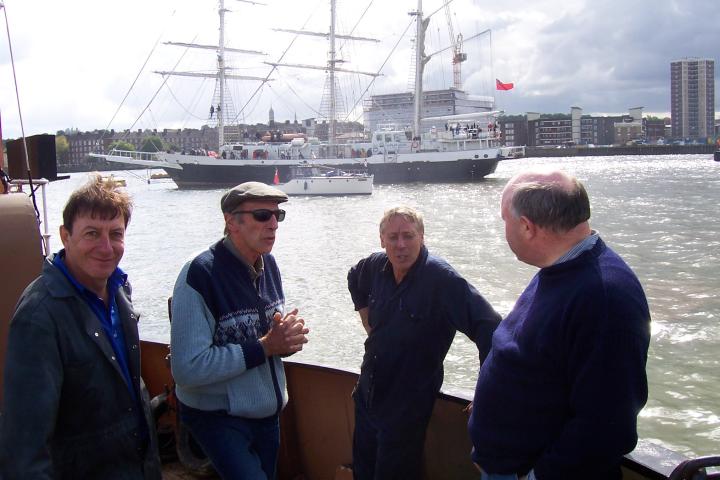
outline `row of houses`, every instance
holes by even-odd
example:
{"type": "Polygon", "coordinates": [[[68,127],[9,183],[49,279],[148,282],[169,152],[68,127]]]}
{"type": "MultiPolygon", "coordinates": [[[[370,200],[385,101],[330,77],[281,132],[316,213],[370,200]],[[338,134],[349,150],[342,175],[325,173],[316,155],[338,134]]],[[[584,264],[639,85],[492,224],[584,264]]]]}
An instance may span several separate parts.
{"type": "Polygon", "coordinates": [[[583,115],[580,108],[572,106],[570,114],[542,114],[530,112],[524,115],[500,117],[498,121],[506,146],[554,147],[576,145],[606,145],[623,146],[631,144],[703,143],[715,143],[720,140],[720,122],[713,125],[707,136],[674,136],[670,118],[643,117],[642,107],[630,108],[628,114],[613,116],[599,116],[583,115]]]}
{"type": "Polygon", "coordinates": [[[642,107],[630,108],[628,114],[613,116],[599,116],[583,115],[580,107],[572,107],[570,114],[543,114],[531,112],[526,114],[500,118],[498,122],[507,146],[552,147],[574,145],[626,145],[630,143],[658,143],[669,137],[669,119],[643,118],[642,107]]]}
{"type": "Polygon", "coordinates": [[[103,153],[108,151],[113,143],[122,141],[132,145],[135,150],[140,150],[145,141],[152,136],[161,138],[166,145],[172,145],[182,150],[187,150],[205,148],[217,144],[217,130],[213,127],[204,126],[199,129],[146,129],[117,131],[113,130],[97,130],[85,132],[58,132],[59,135],[64,135],[68,142],[68,150],[67,155],[58,155],[58,167],[71,170],[85,167],[90,162],[90,153],[103,153]]]}

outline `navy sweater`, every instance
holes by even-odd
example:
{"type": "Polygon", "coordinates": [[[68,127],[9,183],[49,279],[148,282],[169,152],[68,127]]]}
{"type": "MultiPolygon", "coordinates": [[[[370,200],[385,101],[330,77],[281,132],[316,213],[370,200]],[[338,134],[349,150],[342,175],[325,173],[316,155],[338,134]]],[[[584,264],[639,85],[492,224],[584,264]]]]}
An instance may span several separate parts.
{"type": "Polygon", "coordinates": [[[579,478],[588,479],[620,479],[620,462],[623,454],[630,452],[637,443],[636,418],[647,399],[646,362],[650,336],[650,315],[645,295],[636,276],[622,259],[599,239],[594,247],[572,260],[542,269],[538,272],[494,334],[492,348],[479,376],[469,428],[474,448],[472,459],[490,473],[526,473],[533,468],[538,480],[579,478]]]}

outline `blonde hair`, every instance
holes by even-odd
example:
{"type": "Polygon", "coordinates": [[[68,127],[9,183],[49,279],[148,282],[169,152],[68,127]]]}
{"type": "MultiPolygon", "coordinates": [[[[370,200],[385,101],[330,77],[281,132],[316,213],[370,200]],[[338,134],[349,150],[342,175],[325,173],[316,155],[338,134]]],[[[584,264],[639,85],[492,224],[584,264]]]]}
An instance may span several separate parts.
{"type": "Polygon", "coordinates": [[[381,235],[386,225],[391,218],[396,216],[400,216],[416,226],[418,232],[422,235],[424,235],[424,223],[422,214],[413,208],[405,206],[398,206],[385,211],[379,225],[379,231],[381,235]]]}

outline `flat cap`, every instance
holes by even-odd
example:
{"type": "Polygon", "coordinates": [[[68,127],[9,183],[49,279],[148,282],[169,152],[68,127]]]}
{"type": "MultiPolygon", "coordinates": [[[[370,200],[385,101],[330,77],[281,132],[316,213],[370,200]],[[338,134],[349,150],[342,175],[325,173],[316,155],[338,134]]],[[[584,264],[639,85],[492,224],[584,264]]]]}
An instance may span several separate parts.
{"type": "Polygon", "coordinates": [[[288,201],[288,196],[283,191],[263,183],[251,181],[240,184],[227,191],[221,198],[221,208],[223,212],[232,212],[238,205],[247,200],[271,200],[280,203],[288,201]]]}

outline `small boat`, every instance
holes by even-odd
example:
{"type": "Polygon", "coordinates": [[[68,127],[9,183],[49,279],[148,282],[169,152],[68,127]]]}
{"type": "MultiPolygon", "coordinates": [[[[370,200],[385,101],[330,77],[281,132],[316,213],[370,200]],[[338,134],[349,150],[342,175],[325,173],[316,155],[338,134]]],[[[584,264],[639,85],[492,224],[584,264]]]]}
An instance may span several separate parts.
{"type": "Polygon", "coordinates": [[[165,172],[163,171],[159,171],[161,172],[151,174],[150,178],[154,180],[157,179],[167,179],[171,177],[165,172]]]}
{"type": "Polygon", "coordinates": [[[331,196],[354,195],[371,195],[373,190],[373,176],[364,171],[349,172],[325,166],[311,165],[292,166],[290,179],[284,183],[277,183],[275,186],[289,195],[316,195],[331,196]]]}
{"type": "Polygon", "coordinates": [[[110,174],[112,175],[102,176],[103,181],[108,182],[108,181],[113,183],[115,187],[126,187],[126,180],[123,178],[116,178],[114,175],[110,174]]]}

